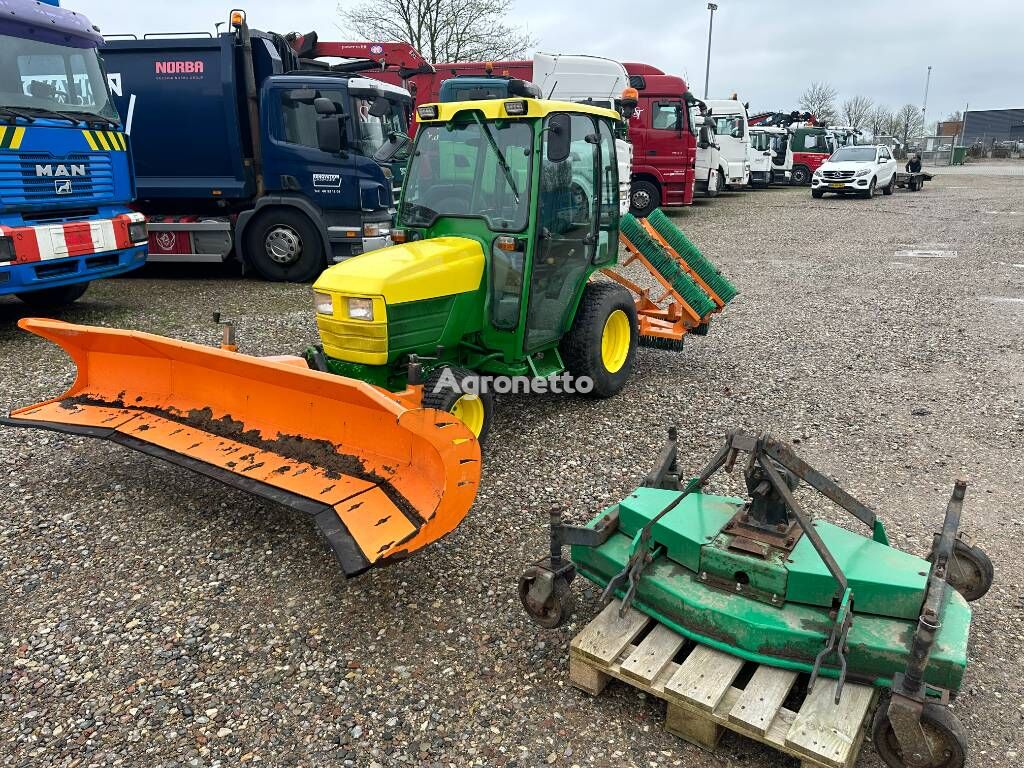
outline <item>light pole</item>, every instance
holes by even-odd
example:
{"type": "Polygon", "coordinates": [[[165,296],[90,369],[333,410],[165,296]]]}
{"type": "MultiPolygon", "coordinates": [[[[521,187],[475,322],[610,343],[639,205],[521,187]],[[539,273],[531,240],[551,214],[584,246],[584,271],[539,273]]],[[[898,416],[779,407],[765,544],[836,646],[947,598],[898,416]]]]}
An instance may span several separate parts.
{"type": "Polygon", "coordinates": [[[923,122],[922,131],[923,136],[927,131],[926,115],[927,113],[927,104],[929,92],[931,71],[932,71],[932,67],[930,64],[927,68],[927,72],[922,111],[922,118],[923,122]]]}
{"type": "Polygon", "coordinates": [[[709,82],[710,60],[714,13],[718,8],[717,4],[709,2],[707,6],[710,12],[708,41],[706,71],[704,94],[704,98],[707,99],[709,90],[709,82]]]}

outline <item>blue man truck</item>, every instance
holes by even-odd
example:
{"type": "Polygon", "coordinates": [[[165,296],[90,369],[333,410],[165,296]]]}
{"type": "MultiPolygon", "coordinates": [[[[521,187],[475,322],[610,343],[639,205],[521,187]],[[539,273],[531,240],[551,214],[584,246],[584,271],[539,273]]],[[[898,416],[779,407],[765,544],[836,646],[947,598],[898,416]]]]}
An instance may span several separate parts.
{"type": "Polygon", "coordinates": [[[58,1],[0,0],[0,294],[13,294],[34,307],[49,308],[73,302],[84,294],[90,281],[127,272],[142,265],[146,258],[146,226],[144,216],[127,208],[135,194],[130,149],[112,102],[97,50],[104,40],[83,15],[59,7],[58,1]]]}
{"type": "Polygon", "coordinates": [[[235,258],[268,280],[300,282],[314,279],[329,264],[388,244],[396,198],[396,148],[406,145],[412,102],[407,90],[356,74],[349,65],[334,66],[300,58],[285,36],[250,30],[243,11],[232,11],[229,30],[214,37],[148,35],[143,39],[108,39],[103,55],[108,73],[121,85],[114,100],[132,138],[138,189],[138,207],[150,221],[150,261],[224,261],[235,258]]]}

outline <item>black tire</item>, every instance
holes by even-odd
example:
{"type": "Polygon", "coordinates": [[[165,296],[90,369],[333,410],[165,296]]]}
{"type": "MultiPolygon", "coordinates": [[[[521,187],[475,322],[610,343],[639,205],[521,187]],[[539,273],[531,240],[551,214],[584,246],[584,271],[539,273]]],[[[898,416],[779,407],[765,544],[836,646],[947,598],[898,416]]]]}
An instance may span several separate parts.
{"type": "Polygon", "coordinates": [[[824,194],[824,191],[819,189],[813,189],[811,193],[813,198],[818,199],[822,198],[824,194]]]}
{"type": "Polygon", "coordinates": [[[475,373],[467,369],[454,366],[441,366],[431,371],[424,382],[422,400],[422,405],[448,413],[453,413],[460,399],[464,397],[472,397],[482,405],[482,421],[478,427],[467,422],[468,427],[476,434],[478,442],[483,443],[486,439],[493,419],[494,397],[492,392],[483,392],[476,396],[468,396],[453,388],[447,387],[440,381],[446,370],[450,370],[456,381],[461,385],[466,379],[476,377],[475,373]]]}
{"type": "Polygon", "coordinates": [[[325,269],[324,245],[318,229],[303,213],[287,208],[276,208],[257,215],[247,226],[244,233],[245,259],[265,280],[277,282],[311,282],[325,269]]]}
{"type": "Polygon", "coordinates": [[[791,172],[790,183],[794,186],[804,186],[810,183],[811,179],[811,174],[809,170],[806,166],[798,165],[793,168],[791,172]]]}
{"type": "Polygon", "coordinates": [[[586,285],[571,328],[560,344],[560,351],[569,373],[575,378],[588,377],[593,381],[593,388],[586,396],[596,398],[607,398],[615,395],[625,386],[635,365],[638,336],[638,320],[635,304],[630,293],[620,285],[608,282],[593,282],[586,285]],[[602,353],[602,346],[606,325],[613,314],[619,311],[623,312],[628,320],[630,337],[627,351],[621,365],[615,370],[609,370],[602,353]]]}
{"type": "Polygon", "coordinates": [[[889,184],[884,187],[882,191],[884,195],[888,196],[893,194],[896,188],[896,174],[894,173],[891,178],[889,184]]]}
{"type": "MultiPolygon", "coordinates": [[[[981,548],[970,545],[958,538],[954,543],[952,562],[947,567],[946,581],[968,601],[972,602],[984,596],[990,589],[994,580],[994,567],[991,560],[981,548]]],[[[929,554],[928,561],[933,562],[934,552],[929,554]]]]}
{"type": "Polygon", "coordinates": [[[874,197],[876,188],[876,179],[872,178],[867,189],[859,193],[862,198],[866,199],[870,199],[874,197]]]}
{"type": "MultiPolygon", "coordinates": [[[[945,706],[928,701],[922,706],[921,725],[928,739],[935,757],[933,761],[914,763],[920,768],[964,768],[968,746],[968,740],[962,726],[953,713],[945,706]]],[[[875,713],[872,725],[872,740],[879,755],[890,768],[906,768],[910,763],[905,760],[888,715],[888,698],[880,703],[875,713]]]]}
{"type": "Polygon", "coordinates": [[[636,218],[645,218],[661,205],[661,192],[657,185],[645,180],[635,180],[631,182],[630,197],[630,211],[636,218]]]}
{"type": "Polygon", "coordinates": [[[538,605],[533,601],[529,599],[529,592],[538,575],[535,568],[530,568],[520,577],[518,585],[518,593],[522,606],[532,621],[542,627],[548,629],[553,629],[559,627],[571,618],[575,609],[575,597],[568,580],[562,577],[554,577],[552,594],[548,598],[543,605],[538,605]]]}
{"type": "Polygon", "coordinates": [[[90,283],[85,282],[16,294],[17,298],[34,309],[45,310],[57,309],[68,305],[74,302],[84,295],[90,283]]]}

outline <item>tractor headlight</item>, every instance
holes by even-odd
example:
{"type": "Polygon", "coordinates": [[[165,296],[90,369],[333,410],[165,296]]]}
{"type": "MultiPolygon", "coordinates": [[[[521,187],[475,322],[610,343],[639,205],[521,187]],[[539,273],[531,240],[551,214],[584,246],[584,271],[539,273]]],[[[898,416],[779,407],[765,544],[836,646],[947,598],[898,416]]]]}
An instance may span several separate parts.
{"type": "Polygon", "coordinates": [[[148,240],[148,235],[147,224],[144,220],[140,222],[133,222],[129,224],[128,230],[129,238],[132,243],[140,243],[148,240]]]}
{"type": "Polygon", "coordinates": [[[329,315],[333,315],[333,302],[332,297],[330,294],[314,291],[314,300],[315,310],[318,314],[329,315]]]}
{"type": "Polygon", "coordinates": [[[358,298],[350,297],[348,300],[348,315],[350,319],[369,321],[373,321],[374,316],[372,299],[366,298],[358,298]]]}
{"type": "Polygon", "coordinates": [[[862,177],[867,175],[871,173],[872,169],[868,168],[863,169],[859,170],[855,173],[855,177],[862,177]]]}

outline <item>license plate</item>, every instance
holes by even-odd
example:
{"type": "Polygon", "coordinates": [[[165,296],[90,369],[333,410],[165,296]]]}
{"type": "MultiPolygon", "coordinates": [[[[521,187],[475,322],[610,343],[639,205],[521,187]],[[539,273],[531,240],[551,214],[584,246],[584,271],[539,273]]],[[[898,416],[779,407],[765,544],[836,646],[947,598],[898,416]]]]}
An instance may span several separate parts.
{"type": "Polygon", "coordinates": [[[828,185],[831,187],[829,188],[844,188],[846,184],[840,183],[832,183],[828,185]]]}

